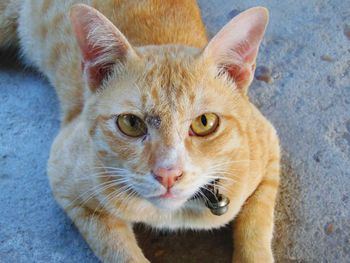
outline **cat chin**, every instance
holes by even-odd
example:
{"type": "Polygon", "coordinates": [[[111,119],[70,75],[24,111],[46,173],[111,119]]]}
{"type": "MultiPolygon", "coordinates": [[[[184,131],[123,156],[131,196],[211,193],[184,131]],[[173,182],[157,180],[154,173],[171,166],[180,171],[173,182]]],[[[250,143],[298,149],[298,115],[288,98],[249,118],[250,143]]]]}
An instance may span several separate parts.
{"type": "Polygon", "coordinates": [[[152,197],[154,198],[149,198],[149,201],[156,207],[160,209],[165,211],[172,212],[179,209],[186,203],[187,199],[188,198],[178,198],[180,197],[174,198],[170,198],[156,197],[152,197]]]}

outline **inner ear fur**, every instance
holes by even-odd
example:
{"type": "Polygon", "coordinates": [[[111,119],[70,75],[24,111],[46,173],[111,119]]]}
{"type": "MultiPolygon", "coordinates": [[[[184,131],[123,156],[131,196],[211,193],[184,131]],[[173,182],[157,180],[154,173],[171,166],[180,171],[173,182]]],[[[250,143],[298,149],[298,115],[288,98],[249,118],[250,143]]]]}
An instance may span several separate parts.
{"type": "Polygon", "coordinates": [[[114,67],[117,63],[124,63],[127,59],[131,59],[133,57],[137,57],[136,53],[126,38],[107,18],[94,8],[83,4],[78,4],[71,7],[70,15],[72,26],[74,32],[82,55],[82,70],[87,84],[92,92],[94,92],[100,87],[102,83],[111,73],[114,67]]]}
{"type": "Polygon", "coordinates": [[[256,7],[247,10],[235,17],[218,32],[208,44],[203,53],[204,56],[211,59],[219,71],[224,71],[233,79],[238,89],[246,93],[253,79],[256,66],[256,59],[261,41],[264,35],[268,22],[269,15],[267,9],[262,7],[256,7]]]}

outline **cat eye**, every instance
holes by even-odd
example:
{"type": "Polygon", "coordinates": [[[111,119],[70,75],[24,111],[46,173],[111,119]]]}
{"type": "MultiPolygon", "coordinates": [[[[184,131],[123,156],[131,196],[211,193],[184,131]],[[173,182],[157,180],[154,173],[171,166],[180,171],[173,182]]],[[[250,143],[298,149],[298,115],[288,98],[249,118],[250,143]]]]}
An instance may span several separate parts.
{"type": "Polygon", "coordinates": [[[129,114],[123,114],[119,115],[116,122],[119,129],[122,133],[130,137],[139,137],[144,136],[147,132],[147,127],[143,120],[136,116],[137,115],[129,114]]]}
{"type": "Polygon", "coordinates": [[[195,119],[192,122],[191,127],[191,131],[195,134],[193,135],[202,136],[206,136],[216,131],[216,130],[219,125],[219,118],[216,114],[212,113],[206,113],[199,116],[195,119]]]}

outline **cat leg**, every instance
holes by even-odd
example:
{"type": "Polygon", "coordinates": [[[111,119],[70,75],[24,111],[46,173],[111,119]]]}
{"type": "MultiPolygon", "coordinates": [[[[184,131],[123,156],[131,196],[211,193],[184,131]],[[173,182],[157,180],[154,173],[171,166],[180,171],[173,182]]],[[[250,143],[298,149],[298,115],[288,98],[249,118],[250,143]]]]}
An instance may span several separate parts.
{"type": "Polygon", "coordinates": [[[234,222],[234,246],[233,263],[270,263],[274,262],[271,245],[274,221],[274,211],[275,201],[278,189],[279,181],[279,156],[272,160],[267,167],[267,173],[255,191],[247,200],[238,216],[234,222]]]}
{"type": "Polygon", "coordinates": [[[17,22],[19,14],[20,6],[21,3],[20,0],[1,0],[0,3],[0,48],[7,48],[11,46],[13,47],[18,45],[17,28],[17,22]]]}
{"type": "Polygon", "coordinates": [[[96,214],[92,211],[88,209],[80,207],[76,207],[66,211],[97,257],[104,263],[149,263],[138,246],[131,225],[109,214],[96,214]]]}

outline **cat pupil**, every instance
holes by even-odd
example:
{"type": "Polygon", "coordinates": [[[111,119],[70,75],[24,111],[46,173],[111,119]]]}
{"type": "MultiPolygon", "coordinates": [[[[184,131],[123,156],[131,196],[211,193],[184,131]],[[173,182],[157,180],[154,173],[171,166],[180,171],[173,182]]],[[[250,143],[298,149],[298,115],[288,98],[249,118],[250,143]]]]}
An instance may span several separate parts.
{"type": "Polygon", "coordinates": [[[207,124],[207,119],[205,115],[202,115],[201,117],[201,121],[204,126],[208,125],[207,124]]]}
{"type": "Polygon", "coordinates": [[[129,122],[131,127],[134,127],[136,123],[136,118],[134,116],[130,116],[129,118],[129,122]]]}

